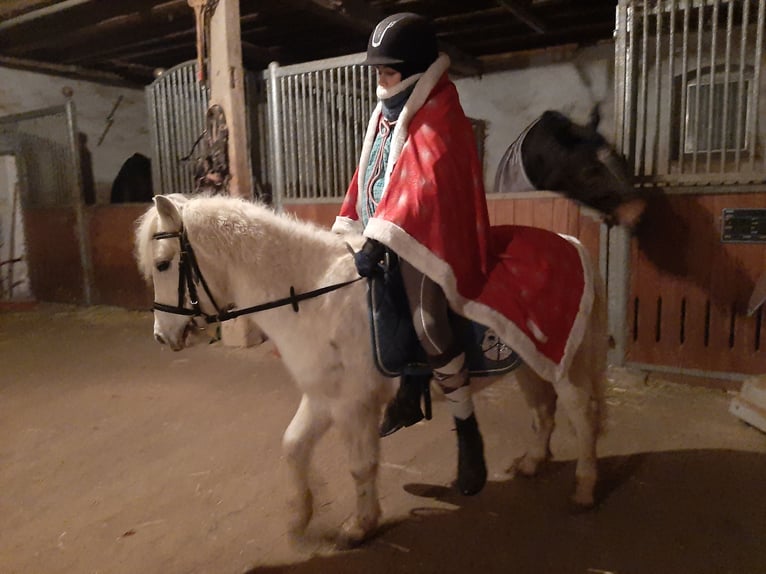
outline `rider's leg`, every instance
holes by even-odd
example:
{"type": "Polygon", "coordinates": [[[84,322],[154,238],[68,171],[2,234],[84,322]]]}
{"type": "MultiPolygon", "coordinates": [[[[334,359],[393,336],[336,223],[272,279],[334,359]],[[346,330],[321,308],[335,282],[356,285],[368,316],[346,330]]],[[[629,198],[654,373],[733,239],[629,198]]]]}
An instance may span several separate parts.
{"type": "MultiPolygon", "coordinates": [[[[431,363],[432,368],[444,365],[459,352],[454,343],[449,321],[448,308],[441,288],[426,277],[406,261],[400,260],[400,269],[412,317],[413,325],[419,340],[431,363]]],[[[416,376],[408,375],[401,378],[398,392],[386,409],[380,429],[380,436],[387,436],[404,427],[414,424],[423,418],[420,402],[424,386],[430,383],[430,374],[426,376],[416,376]]]]}
{"type": "Polygon", "coordinates": [[[464,353],[460,353],[456,358],[446,364],[434,370],[434,378],[443,391],[455,421],[458,441],[458,462],[457,485],[461,493],[467,495],[472,495],[480,492],[486,483],[487,471],[484,457],[483,442],[474,411],[470,388],[470,380],[465,363],[464,353]]]}
{"type": "MultiPolygon", "coordinates": [[[[401,272],[413,319],[413,324],[421,344],[429,358],[435,379],[444,393],[455,422],[458,435],[458,488],[465,494],[474,494],[480,491],[486,482],[486,468],[483,452],[483,443],[475,417],[468,373],[465,364],[465,356],[458,345],[451,325],[446,298],[440,287],[405,261],[401,261],[401,272]]],[[[390,421],[392,412],[407,412],[410,407],[403,407],[402,402],[413,399],[419,403],[420,393],[404,393],[399,393],[387,410],[384,425],[390,421]]],[[[390,433],[406,424],[401,424],[390,433]]]]}

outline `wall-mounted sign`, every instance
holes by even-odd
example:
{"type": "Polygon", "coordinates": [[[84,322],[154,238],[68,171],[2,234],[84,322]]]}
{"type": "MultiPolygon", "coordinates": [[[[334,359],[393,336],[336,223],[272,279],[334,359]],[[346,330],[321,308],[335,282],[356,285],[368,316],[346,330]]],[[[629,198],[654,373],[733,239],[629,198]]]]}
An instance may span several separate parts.
{"type": "Polygon", "coordinates": [[[726,208],[722,210],[722,218],[721,241],[726,242],[759,243],[766,243],[766,209],[742,209],[726,208]]]}

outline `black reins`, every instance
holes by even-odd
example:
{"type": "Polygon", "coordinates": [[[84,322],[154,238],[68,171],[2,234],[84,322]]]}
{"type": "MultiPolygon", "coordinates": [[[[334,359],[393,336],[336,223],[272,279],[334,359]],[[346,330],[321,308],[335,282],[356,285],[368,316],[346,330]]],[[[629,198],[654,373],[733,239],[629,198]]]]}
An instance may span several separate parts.
{"type": "Polygon", "coordinates": [[[182,230],[172,232],[159,232],[152,235],[153,240],[179,238],[180,248],[178,292],[178,301],[176,306],[153,302],[153,309],[168,313],[196,317],[202,317],[208,324],[226,321],[244,315],[272,309],[284,306],[291,305],[294,312],[299,312],[299,302],[325,294],[359,281],[362,277],[323,287],[303,293],[296,293],[292,285],[289,296],[265,303],[244,308],[238,309],[232,307],[223,309],[217,304],[201,272],[196,256],[187,236],[186,231],[182,230]],[[213,315],[204,312],[199,302],[197,284],[201,285],[207,297],[217,312],[213,315]],[[188,290],[189,302],[192,308],[185,307],[185,298],[188,290]]]}

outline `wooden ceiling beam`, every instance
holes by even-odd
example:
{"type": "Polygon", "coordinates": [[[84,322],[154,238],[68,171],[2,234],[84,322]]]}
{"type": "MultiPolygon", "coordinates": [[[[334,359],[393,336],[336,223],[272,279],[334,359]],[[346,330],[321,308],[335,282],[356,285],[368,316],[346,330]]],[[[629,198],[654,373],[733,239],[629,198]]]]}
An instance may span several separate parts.
{"type": "Polygon", "coordinates": [[[73,64],[86,65],[105,59],[132,59],[145,50],[159,46],[168,50],[178,45],[184,46],[195,43],[196,37],[196,28],[187,28],[180,31],[160,36],[155,36],[145,40],[140,40],[135,42],[114,44],[110,42],[102,46],[90,46],[87,52],[76,51],[70,56],[63,56],[63,61],[73,64]]]}
{"type": "Polygon", "coordinates": [[[0,66],[48,75],[59,76],[113,86],[119,86],[135,88],[140,88],[146,82],[132,81],[118,74],[69,65],[62,65],[4,56],[0,56],[0,66]]]}
{"type": "Polygon", "coordinates": [[[386,14],[379,9],[362,0],[310,0],[310,3],[317,7],[326,14],[332,15],[342,23],[345,27],[351,28],[367,36],[371,33],[379,21],[386,17],[386,14]]]}
{"type": "MultiPolygon", "coordinates": [[[[0,49],[6,53],[29,44],[40,38],[55,40],[70,31],[90,26],[97,26],[100,22],[126,14],[125,2],[93,0],[78,0],[77,3],[66,9],[60,9],[54,13],[48,11],[60,6],[54,5],[46,9],[31,13],[0,23],[0,49]]],[[[160,0],[130,0],[130,12],[139,12],[149,9],[158,4],[160,0]]],[[[68,5],[72,2],[62,2],[61,5],[68,5]]]]}
{"type": "Polygon", "coordinates": [[[132,10],[92,24],[85,24],[52,36],[35,35],[33,39],[9,47],[5,52],[9,54],[33,57],[52,48],[64,58],[69,58],[72,52],[91,51],[95,46],[97,50],[109,45],[119,45],[135,40],[139,29],[141,37],[145,38],[189,28],[194,26],[193,12],[189,7],[185,0],[176,0],[138,11],[132,10]]]}
{"type": "Polygon", "coordinates": [[[527,7],[517,0],[496,0],[498,4],[510,12],[530,28],[539,34],[545,34],[550,32],[550,28],[543,20],[532,13],[527,7]]]}

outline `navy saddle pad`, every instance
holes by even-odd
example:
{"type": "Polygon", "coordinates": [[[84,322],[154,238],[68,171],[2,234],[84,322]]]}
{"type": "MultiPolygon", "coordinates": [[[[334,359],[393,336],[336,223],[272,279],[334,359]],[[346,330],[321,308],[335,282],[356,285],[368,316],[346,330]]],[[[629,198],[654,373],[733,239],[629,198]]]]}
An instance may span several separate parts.
{"type": "MultiPolygon", "coordinates": [[[[389,263],[384,273],[377,274],[370,279],[368,291],[373,352],[377,368],[386,376],[431,374],[425,353],[418,340],[414,328],[396,256],[389,256],[389,263]]],[[[465,353],[469,372],[474,376],[490,376],[508,372],[521,365],[521,358],[489,328],[453,314],[452,322],[465,353]]]]}

